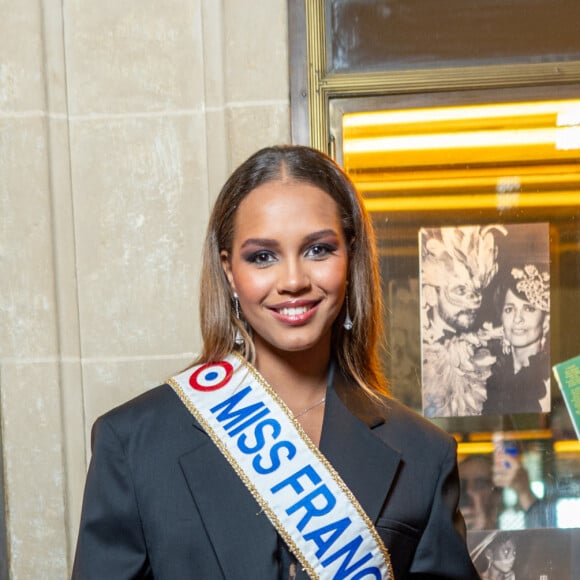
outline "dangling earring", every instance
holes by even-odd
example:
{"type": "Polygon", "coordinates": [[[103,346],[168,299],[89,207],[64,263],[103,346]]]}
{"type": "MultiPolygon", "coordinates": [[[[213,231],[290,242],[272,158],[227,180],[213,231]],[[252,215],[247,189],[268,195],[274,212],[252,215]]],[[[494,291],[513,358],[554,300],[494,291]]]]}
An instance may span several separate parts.
{"type": "Polygon", "coordinates": [[[346,305],[346,314],[345,319],[343,323],[343,326],[345,330],[349,331],[353,328],[353,323],[351,318],[350,316],[349,309],[348,294],[345,299],[346,305]]]}
{"type": "MultiPolygon", "coordinates": [[[[236,332],[234,341],[236,345],[240,346],[244,343],[244,339],[239,327],[236,326],[236,332]]],[[[234,297],[234,304],[235,314],[238,321],[240,321],[240,309],[238,295],[234,292],[233,299],[234,297]]]]}

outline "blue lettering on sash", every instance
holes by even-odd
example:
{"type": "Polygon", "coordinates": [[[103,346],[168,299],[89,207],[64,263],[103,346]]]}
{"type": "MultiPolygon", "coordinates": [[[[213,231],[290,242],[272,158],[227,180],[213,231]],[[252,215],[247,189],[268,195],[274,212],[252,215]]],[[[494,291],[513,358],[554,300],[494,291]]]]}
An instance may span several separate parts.
{"type": "Polygon", "coordinates": [[[297,529],[302,531],[304,528],[313,517],[322,516],[330,512],[336,504],[336,499],[325,484],[323,484],[316,488],[293,505],[286,509],[286,514],[291,515],[299,510],[304,509],[305,513],[300,521],[297,525],[297,529]],[[319,506],[315,506],[315,500],[322,499],[322,503],[319,502],[319,506]]]}
{"type": "Polygon", "coordinates": [[[270,427],[272,432],[272,438],[276,440],[282,430],[279,422],[273,418],[269,418],[256,425],[254,429],[255,445],[248,445],[248,436],[244,434],[240,436],[237,443],[239,448],[243,453],[248,454],[255,453],[263,448],[265,441],[265,435],[264,431],[266,427],[270,427]]]}
{"type": "Polygon", "coordinates": [[[280,467],[281,463],[281,459],[279,455],[279,450],[286,449],[286,456],[288,460],[292,460],[296,454],[296,448],[292,442],[284,440],[274,444],[270,450],[269,455],[271,462],[270,466],[266,467],[261,464],[262,457],[258,454],[254,459],[252,463],[255,471],[263,475],[272,473],[280,467]]]}
{"type": "MultiPolygon", "coordinates": [[[[248,386],[213,407],[209,411],[216,415],[217,422],[224,423],[223,427],[228,433],[230,437],[234,437],[271,412],[262,401],[239,409],[234,409],[252,390],[252,386],[248,386]]],[[[250,442],[248,435],[242,433],[237,441],[237,445],[241,452],[247,455],[254,454],[263,449],[266,444],[266,436],[265,429],[270,426],[272,439],[277,439],[281,431],[281,426],[277,420],[270,418],[256,424],[253,431],[254,443],[250,442]]],[[[255,472],[264,475],[274,472],[280,467],[282,458],[280,454],[282,450],[286,450],[286,456],[290,461],[296,454],[296,447],[289,441],[281,441],[272,445],[269,451],[270,464],[265,466],[262,462],[263,458],[259,453],[252,462],[255,472]]]]}
{"type": "MultiPolygon", "coordinates": [[[[360,535],[321,562],[322,566],[326,567],[333,562],[342,556],[346,556],[341,564],[339,569],[333,577],[333,580],[341,580],[345,579],[372,558],[372,554],[368,552],[353,564],[348,566],[355,555],[363,540],[360,535]]],[[[356,578],[362,578],[361,574],[368,575],[377,573],[379,580],[381,577],[379,569],[375,567],[370,567],[358,572],[356,578]]]]}
{"type": "Polygon", "coordinates": [[[210,409],[210,412],[214,414],[223,409],[223,411],[216,416],[217,421],[221,423],[231,419],[229,423],[222,425],[227,432],[239,422],[252,416],[255,411],[264,407],[264,403],[260,402],[232,411],[238,405],[241,400],[249,394],[252,390],[251,386],[247,386],[227,399],[219,403],[210,409]]]}
{"type": "Polygon", "coordinates": [[[271,493],[276,493],[288,485],[292,487],[297,494],[304,493],[304,488],[299,480],[303,476],[307,476],[313,484],[317,484],[321,482],[321,478],[311,465],[308,464],[287,478],[271,488],[271,493]]]}
{"type": "Polygon", "coordinates": [[[337,521],[307,533],[303,536],[306,541],[313,541],[318,547],[316,554],[316,558],[321,558],[338,539],[352,522],[350,518],[346,517],[337,521]]]}
{"type": "Polygon", "coordinates": [[[260,411],[246,420],[229,431],[229,435],[232,437],[238,434],[244,430],[252,424],[266,415],[270,413],[270,409],[265,408],[260,411]]]}

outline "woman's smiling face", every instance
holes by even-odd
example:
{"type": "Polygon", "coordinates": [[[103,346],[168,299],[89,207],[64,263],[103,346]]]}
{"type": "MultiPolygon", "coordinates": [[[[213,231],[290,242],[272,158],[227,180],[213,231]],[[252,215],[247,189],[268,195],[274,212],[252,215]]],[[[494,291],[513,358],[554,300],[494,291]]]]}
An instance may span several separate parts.
{"type": "Polygon", "coordinates": [[[506,294],[502,311],[502,324],[504,329],[505,337],[514,348],[523,348],[540,341],[543,335],[543,322],[545,313],[537,308],[527,301],[519,298],[510,290],[508,289],[506,294]]]}
{"type": "Polygon", "coordinates": [[[348,262],[348,253],[337,204],[327,193],[317,187],[304,182],[288,181],[272,181],[257,187],[244,198],[237,211],[231,253],[222,251],[222,264],[232,288],[238,295],[243,316],[252,329],[257,355],[262,347],[279,351],[300,351],[329,346],[332,326],[342,307],[346,293],[348,262]]]}

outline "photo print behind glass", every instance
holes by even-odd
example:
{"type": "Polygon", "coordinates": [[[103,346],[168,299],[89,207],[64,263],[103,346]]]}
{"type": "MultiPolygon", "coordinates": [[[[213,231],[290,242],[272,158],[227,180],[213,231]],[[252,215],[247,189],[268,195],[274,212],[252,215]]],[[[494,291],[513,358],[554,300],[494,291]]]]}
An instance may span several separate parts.
{"type": "Polygon", "coordinates": [[[424,415],[428,417],[443,417],[548,412],[550,408],[550,369],[549,348],[550,288],[548,223],[532,224],[496,224],[421,229],[419,233],[420,259],[420,299],[422,368],[422,402],[424,415]]]}

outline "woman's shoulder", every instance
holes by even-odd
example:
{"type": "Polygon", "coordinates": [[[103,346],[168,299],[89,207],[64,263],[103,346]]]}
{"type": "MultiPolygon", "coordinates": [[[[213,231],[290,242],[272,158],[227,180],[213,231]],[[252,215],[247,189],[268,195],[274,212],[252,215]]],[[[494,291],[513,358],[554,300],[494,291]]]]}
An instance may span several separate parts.
{"type": "Polygon", "coordinates": [[[169,384],[165,383],[148,390],[112,408],[99,418],[116,422],[130,419],[131,418],[149,414],[160,409],[170,406],[175,402],[176,394],[169,384]]]}
{"type": "Polygon", "coordinates": [[[167,433],[179,425],[191,424],[193,418],[171,386],[166,383],[159,386],[152,388],[137,396],[113,408],[99,417],[95,422],[94,427],[95,435],[104,429],[110,429],[122,440],[128,440],[141,437],[146,433],[157,433],[160,437],[163,433],[167,433]]]}
{"type": "Polygon", "coordinates": [[[385,422],[382,429],[398,441],[402,442],[406,445],[410,445],[414,446],[419,445],[425,448],[441,447],[446,449],[454,444],[454,440],[452,436],[416,411],[408,407],[395,399],[389,398],[383,398],[383,405],[385,417],[385,422]]]}
{"type": "Polygon", "coordinates": [[[339,397],[349,410],[382,437],[400,448],[419,445],[427,449],[433,449],[437,448],[446,449],[453,445],[454,439],[448,433],[414,410],[392,397],[378,393],[371,397],[364,393],[354,382],[345,377],[343,381],[336,381],[335,388],[339,397]]]}

